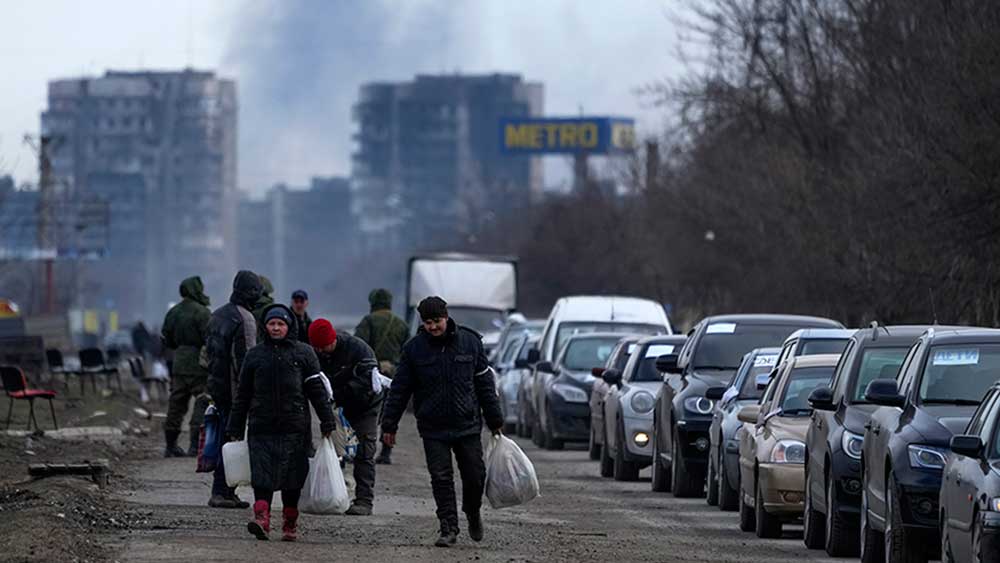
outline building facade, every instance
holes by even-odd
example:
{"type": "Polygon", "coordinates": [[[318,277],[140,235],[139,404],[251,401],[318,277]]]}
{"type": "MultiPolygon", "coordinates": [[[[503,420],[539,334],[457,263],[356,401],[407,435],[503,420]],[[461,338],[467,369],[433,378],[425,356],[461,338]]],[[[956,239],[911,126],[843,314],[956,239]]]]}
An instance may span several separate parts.
{"type": "Polygon", "coordinates": [[[363,85],[352,115],[358,127],[354,137],[358,148],[352,156],[352,186],[356,213],[363,233],[378,244],[405,250],[446,245],[473,236],[500,214],[523,208],[542,192],[542,168],[537,158],[501,155],[499,124],[501,117],[541,116],[544,111],[544,89],[541,83],[526,82],[517,74],[492,74],[488,75],[418,75],[413,81],[400,83],[371,83],[363,85]]]}

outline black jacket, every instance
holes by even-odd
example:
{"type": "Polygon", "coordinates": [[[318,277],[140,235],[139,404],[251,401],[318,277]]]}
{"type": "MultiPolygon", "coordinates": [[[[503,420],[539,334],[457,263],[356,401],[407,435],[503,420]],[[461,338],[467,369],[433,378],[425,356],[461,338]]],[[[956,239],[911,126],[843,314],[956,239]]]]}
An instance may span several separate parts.
{"type": "Polygon", "coordinates": [[[376,394],[373,389],[371,373],[378,365],[374,352],[363,340],[347,334],[338,333],[336,339],[337,345],[331,354],[322,353],[318,354],[321,367],[330,380],[336,405],[344,409],[344,413],[350,420],[370,412],[375,414],[381,402],[381,394],[376,394]]]}
{"type": "Polygon", "coordinates": [[[309,345],[308,329],[313,320],[309,317],[308,312],[304,312],[302,317],[298,317],[297,314],[293,314],[292,318],[297,322],[297,337],[299,341],[309,345]]]}
{"type": "Polygon", "coordinates": [[[206,342],[209,365],[208,391],[216,405],[226,414],[232,405],[233,389],[237,381],[247,351],[255,345],[257,336],[256,323],[251,312],[251,308],[261,294],[261,282],[255,273],[241,270],[236,277],[230,302],[213,312],[208,325],[206,342]]]}
{"type": "Polygon", "coordinates": [[[400,419],[409,400],[413,397],[418,429],[423,438],[446,440],[480,433],[484,419],[490,430],[500,429],[504,423],[492,374],[489,368],[480,335],[474,331],[458,325],[449,319],[447,332],[442,338],[433,338],[422,328],[404,346],[402,354],[383,413],[382,430],[387,433],[396,433],[400,419]]]}

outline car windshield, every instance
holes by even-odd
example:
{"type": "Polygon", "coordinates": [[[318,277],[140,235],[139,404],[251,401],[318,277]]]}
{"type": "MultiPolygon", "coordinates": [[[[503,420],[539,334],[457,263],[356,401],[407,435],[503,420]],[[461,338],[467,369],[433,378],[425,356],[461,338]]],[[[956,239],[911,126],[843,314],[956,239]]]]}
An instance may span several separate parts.
{"type": "Polygon", "coordinates": [[[768,374],[773,369],[773,365],[756,365],[750,368],[749,372],[742,384],[739,394],[739,399],[761,399],[764,389],[758,389],[757,384],[757,380],[758,376],[768,374]]]}
{"type": "Polygon", "coordinates": [[[516,357],[522,345],[525,341],[524,339],[511,339],[506,344],[501,356],[501,364],[506,365],[512,363],[516,357]]]}
{"type": "Polygon", "coordinates": [[[886,348],[866,349],[863,354],[862,360],[854,386],[852,402],[856,404],[861,403],[866,403],[864,397],[868,384],[877,379],[895,379],[908,350],[905,346],[897,348],[886,348]]]}
{"type": "Polygon", "coordinates": [[[455,320],[456,323],[476,331],[481,334],[496,332],[503,326],[505,315],[499,311],[485,309],[449,306],[449,317],[455,320]]]}
{"type": "Polygon", "coordinates": [[[638,345],[634,342],[626,344],[623,344],[621,349],[618,354],[614,359],[614,363],[611,367],[615,369],[623,370],[632,354],[637,346],[638,345]]]}
{"type": "Polygon", "coordinates": [[[669,354],[676,353],[676,345],[672,344],[658,343],[651,343],[646,345],[641,357],[638,361],[631,379],[634,382],[646,382],[663,381],[663,376],[656,368],[656,361],[659,356],[669,354]]]}
{"type": "Polygon", "coordinates": [[[618,341],[618,337],[608,337],[606,338],[586,338],[571,340],[567,346],[562,362],[562,366],[572,371],[586,371],[599,366],[603,367],[618,341]]]}
{"type": "Polygon", "coordinates": [[[530,352],[533,349],[538,345],[538,339],[533,339],[535,340],[528,341],[522,346],[519,352],[517,359],[527,360],[530,352]]]}
{"type": "Polygon", "coordinates": [[[920,385],[919,399],[922,403],[959,404],[979,404],[989,387],[1000,378],[1000,344],[976,344],[966,345],[935,346],[931,348],[920,385]]]}
{"type": "Polygon", "coordinates": [[[737,370],[744,355],[753,349],[780,346],[791,332],[796,331],[796,326],[729,323],[716,323],[709,325],[697,346],[691,363],[695,369],[737,370]]]}
{"type": "Polygon", "coordinates": [[[554,349],[559,351],[572,336],[580,334],[586,334],[598,332],[605,333],[650,335],[665,334],[666,327],[655,325],[607,322],[564,322],[559,325],[554,349]]]}
{"type": "Polygon", "coordinates": [[[828,354],[842,354],[848,342],[848,339],[817,339],[815,340],[806,340],[803,344],[802,348],[799,354],[801,356],[828,354]]]}
{"type": "Polygon", "coordinates": [[[827,367],[815,367],[793,368],[786,385],[780,402],[783,415],[796,416],[806,414],[812,411],[808,398],[812,391],[820,387],[828,385],[832,377],[834,370],[833,366],[827,367]]]}

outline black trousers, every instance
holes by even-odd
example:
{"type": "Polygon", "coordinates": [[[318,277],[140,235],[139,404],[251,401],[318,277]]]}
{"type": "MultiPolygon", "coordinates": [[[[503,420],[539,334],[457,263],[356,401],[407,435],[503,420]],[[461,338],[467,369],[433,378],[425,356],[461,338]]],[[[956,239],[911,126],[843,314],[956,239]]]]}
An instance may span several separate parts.
{"type": "Polygon", "coordinates": [[[447,440],[424,439],[424,448],[434,496],[437,507],[437,515],[440,522],[442,531],[450,530],[459,532],[452,454],[457,463],[462,481],[462,510],[466,513],[477,513],[481,507],[486,475],[480,434],[447,440]]]}
{"type": "MultiPolygon", "coordinates": [[[[281,493],[283,507],[297,509],[301,494],[301,489],[294,489],[292,490],[282,490],[281,493]]],[[[272,504],[273,500],[274,491],[270,489],[255,488],[253,489],[255,501],[265,500],[269,506],[272,504]]]]}
{"type": "Polygon", "coordinates": [[[370,411],[355,417],[346,417],[355,433],[358,443],[357,452],[353,462],[353,474],[355,481],[355,504],[372,507],[374,498],[374,487],[376,475],[376,466],[375,461],[378,436],[379,438],[378,427],[379,413],[375,411],[370,411]]]}

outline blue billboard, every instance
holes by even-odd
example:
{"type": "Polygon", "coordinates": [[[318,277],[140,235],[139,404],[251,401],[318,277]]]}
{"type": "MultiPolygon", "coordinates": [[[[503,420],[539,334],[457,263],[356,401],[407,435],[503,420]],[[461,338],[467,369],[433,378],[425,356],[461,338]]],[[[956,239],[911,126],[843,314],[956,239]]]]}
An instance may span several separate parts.
{"type": "Polygon", "coordinates": [[[633,119],[615,117],[578,117],[574,118],[501,118],[499,129],[501,151],[505,154],[609,154],[625,152],[633,149],[635,144],[635,131],[633,119]]]}

